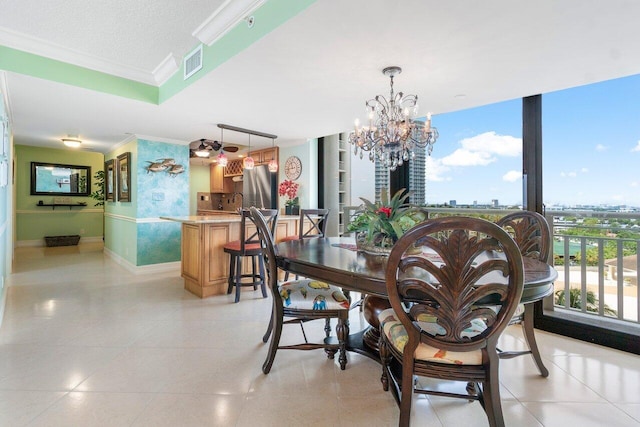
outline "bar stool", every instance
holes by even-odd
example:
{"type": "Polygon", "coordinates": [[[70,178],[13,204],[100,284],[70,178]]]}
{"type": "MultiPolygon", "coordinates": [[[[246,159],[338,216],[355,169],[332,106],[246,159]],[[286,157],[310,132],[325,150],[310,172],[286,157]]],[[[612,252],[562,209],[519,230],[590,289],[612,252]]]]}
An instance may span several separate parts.
{"type": "MultiPolygon", "coordinates": [[[[240,213],[241,217],[240,232],[240,240],[229,242],[224,245],[224,251],[230,255],[228,286],[227,294],[230,294],[235,286],[236,290],[235,297],[235,303],[239,302],[240,298],[241,287],[252,286],[256,291],[259,284],[264,298],[267,298],[265,271],[264,263],[262,253],[262,249],[257,230],[249,233],[247,229],[247,218],[252,225],[254,223],[249,210],[242,210],[240,213]],[[242,273],[242,257],[251,257],[251,273],[242,273]],[[258,271],[256,271],[256,260],[258,264],[258,271]],[[250,279],[250,281],[243,281],[243,279],[250,279]]],[[[275,233],[278,214],[278,210],[259,210],[267,220],[272,233],[275,233]]]]}

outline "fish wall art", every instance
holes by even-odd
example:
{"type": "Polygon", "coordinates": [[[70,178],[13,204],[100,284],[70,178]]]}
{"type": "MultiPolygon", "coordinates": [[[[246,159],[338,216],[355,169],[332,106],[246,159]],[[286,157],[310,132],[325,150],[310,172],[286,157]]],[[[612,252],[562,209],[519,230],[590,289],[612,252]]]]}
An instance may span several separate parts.
{"type": "Polygon", "coordinates": [[[175,160],[171,158],[165,158],[163,159],[158,159],[154,161],[147,161],[148,165],[144,168],[147,170],[147,173],[166,172],[172,177],[174,177],[184,172],[185,170],[184,166],[176,164],[175,160]]]}

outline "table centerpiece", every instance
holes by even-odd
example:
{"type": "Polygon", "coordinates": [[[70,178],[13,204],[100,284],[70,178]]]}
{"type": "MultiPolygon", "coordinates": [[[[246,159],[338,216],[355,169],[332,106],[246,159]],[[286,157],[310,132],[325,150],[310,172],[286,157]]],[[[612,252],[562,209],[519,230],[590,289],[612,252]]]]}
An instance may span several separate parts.
{"type": "Polygon", "coordinates": [[[403,188],[398,191],[389,199],[387,190],[382,188],[380,201],[374,203],[362,197],[363,204],[347,227],[347,231],[356,232],[356,244],[359,250],[370,254],[381,255],[389,255],[393,246],[402,235],[411,228],[427,219],[425,211],[418,207],[405,203],[411,193],[403,188]]]}

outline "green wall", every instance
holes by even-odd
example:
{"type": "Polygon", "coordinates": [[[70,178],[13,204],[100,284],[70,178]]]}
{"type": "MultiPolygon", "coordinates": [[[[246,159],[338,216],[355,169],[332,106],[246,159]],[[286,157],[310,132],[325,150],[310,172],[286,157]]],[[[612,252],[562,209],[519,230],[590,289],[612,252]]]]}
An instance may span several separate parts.
{"type": "Polygon", "coordinates": [[[40,242],[44,245],[43,236],[70,235],[80,235],[84,238],[99,238],[103,236],[103,207],[95,206],[96,201],[88,197],[71,197],[72,203],[79,202],[87,202],[87,207],[62,208],[40,207],[36,206],[41,199],[45,204],[53,202],[53,196],[30,195],[31,162],[39,162],[91,166],[91,187],[92,191],[96,188],[93,175],[104,167],[104,156],[100,153],[19,145],[15,145],[16,237],[17,245],[40,242]]]}
{"type": "Polygon", "coordinates": [[[210,193],[210,166],[208,163],[203,165],[191,165],[190,170],[190,179],[189,183],[190,187],[189,198],[190,203],[189,206],[189,215],[196,215],[197,211],[197,192],[203,192],[210,193]]]}

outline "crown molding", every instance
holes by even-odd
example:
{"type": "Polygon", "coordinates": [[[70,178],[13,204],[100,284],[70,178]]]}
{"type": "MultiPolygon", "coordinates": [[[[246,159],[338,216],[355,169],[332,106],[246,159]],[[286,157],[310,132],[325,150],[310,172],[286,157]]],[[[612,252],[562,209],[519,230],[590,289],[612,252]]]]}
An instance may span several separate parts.
{"type": "Polygon", "coordinates": [[[219,39],[232,29],[236,24],[262,5],[267,0],[227,0],[191,34],[203,43],[209,46],[219,39]]]}
{"type": "Polygon", "coordinates": [[[124,78],[156,86],[157,82],[153,74],[141,69],[106,60],[97,56],[64,47],[46,40],[9,30],[0,28],[0,44],[11,48],[44,57],[124,78]]]}
{"type": "Polygon", "coordinates": [[[166,82],[174,73],[180,69],[179,61],[173,53],[170,53],[153,71],[152,73],[156,84],[160,86],[166,82]]]}
{"type": "Polygon", "coordinates": [[[177,145],[188,145],[190,142],[182,140],[173,139],[169,138],[152,136],[149,135],[135,134],[135,138],[139,140],[141,139],[143,140],[157,142],[167,143],[177,145]]]}

